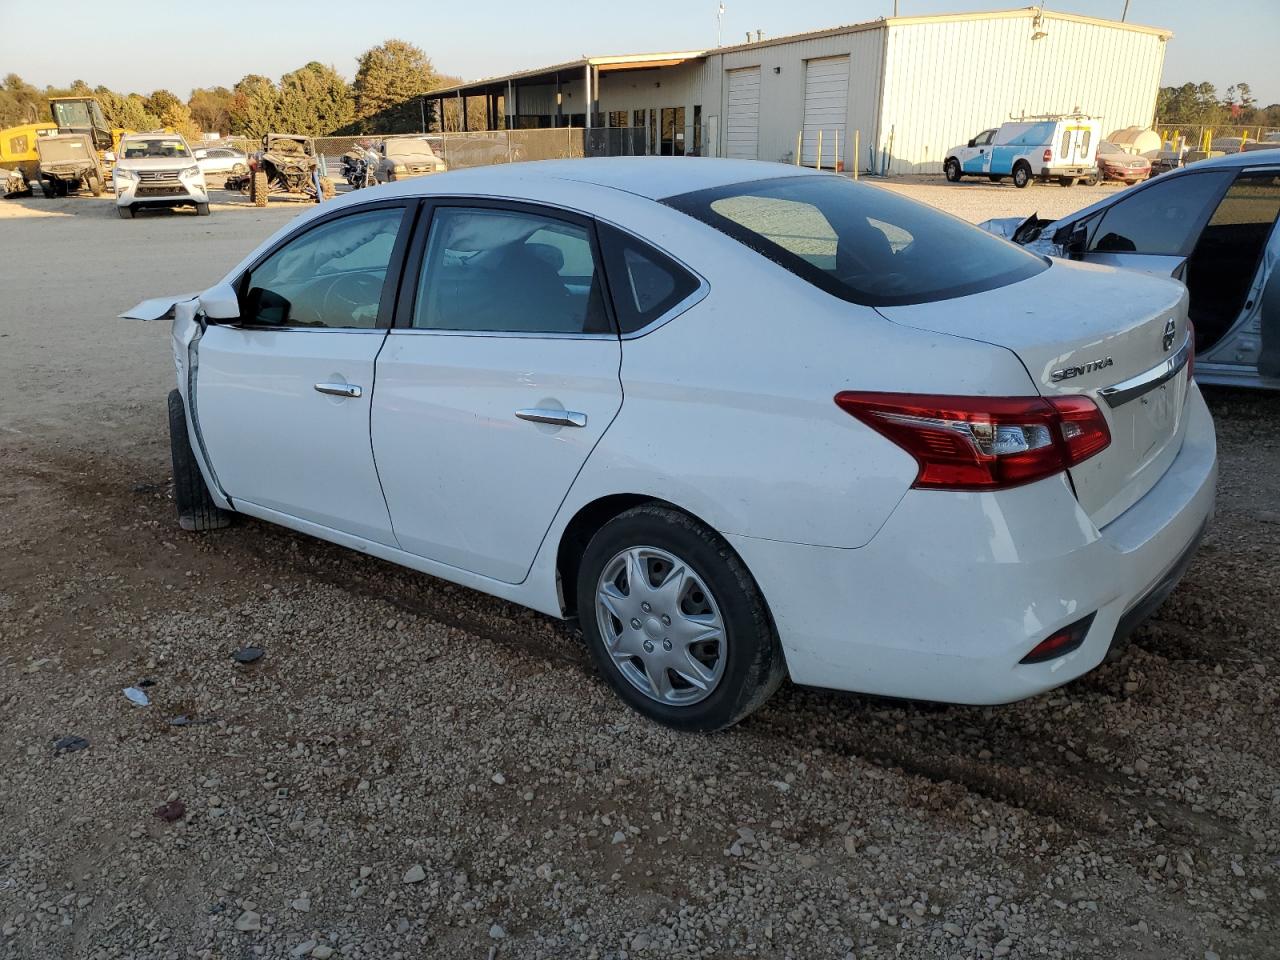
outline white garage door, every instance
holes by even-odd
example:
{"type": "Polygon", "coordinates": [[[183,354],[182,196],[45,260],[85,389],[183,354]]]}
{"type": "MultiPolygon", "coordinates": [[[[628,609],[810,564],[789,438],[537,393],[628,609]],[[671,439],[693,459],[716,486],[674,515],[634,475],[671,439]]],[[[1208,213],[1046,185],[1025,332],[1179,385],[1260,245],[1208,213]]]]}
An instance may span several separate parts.
{"type": "Polygon", "coordinates": [[[837,143],[841,155],[848,153],[845,134],[848,112],[849,56],[806,60],[805,103],[803,133],[802,162],[811,167],[817,163],[820,131],[822,136],[822,165],[830,169],[835,166],[837,143]]]}
{"type": "Polygon", "coordinates": [[[759,110],[761,72],[759,67],[753,67],[728,71],[728,101],[725,156],[732,159],[758,159],[759,110]]]}

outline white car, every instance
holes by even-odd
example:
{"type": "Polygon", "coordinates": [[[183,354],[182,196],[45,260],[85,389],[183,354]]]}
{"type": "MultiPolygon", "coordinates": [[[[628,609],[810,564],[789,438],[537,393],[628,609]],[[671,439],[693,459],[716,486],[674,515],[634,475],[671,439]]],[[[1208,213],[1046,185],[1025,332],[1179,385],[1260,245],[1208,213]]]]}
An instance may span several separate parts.
{"type": "Polygon", "coordinates": [[[248,172],[248,158],[244,152],[230,147],[218,146],[208,146],[194,150],[198,166],[205,175],[242,175],[248,172]]]}
{"type": "Polygon", "coordinates": [[[1176,278],[1186,284],[1201,383],[1280,390],[1280,150],[1241,152],[1197,162],[1103,199],[1057,221],[1031,218],[998,218],[980,226],[1042,254],[1176,278]]]}
{"type": "Polygon", "coordinates": [[[172,208],[191,205],[199,216],[209,216],[209,197],[204,175],[199,166],[194,152],[180,134],[155,132],[125,135],[120,139],[119,152],[113,171],[113,183],[118,214],[123,218],[133,218],[140,208],[172,208]]]}
{"type": "Polygon", "coordinates": [[[264,519],[560,617],[577,616],[602,675],[626,702],[653,719],[685,730],[720,729],[759,707],[782,680],[891,696],[992,704],[1032,696],[1087,672],[1173,589],[1213,511],[1216,456],[1213,422],[1193,380],[1185,290],[1170,280],[1044,259],[926,206],[832,174],[748,161],[623,158],[532,163],[464,171],[350,193],[290,222],[205,293],[142,302],[124,317],[171,318],[178,387],[169,397],[176,499],[185,529],[221,527],[237,513],[264,519]]]}

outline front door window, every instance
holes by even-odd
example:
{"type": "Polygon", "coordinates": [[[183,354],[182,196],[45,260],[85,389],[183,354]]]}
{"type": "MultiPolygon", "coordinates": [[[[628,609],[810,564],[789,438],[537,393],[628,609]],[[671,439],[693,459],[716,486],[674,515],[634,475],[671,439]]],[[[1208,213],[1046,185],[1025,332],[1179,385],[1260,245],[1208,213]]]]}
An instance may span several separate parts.
{"type": "Polygon", "coordinates": [[[332,328],[375,328],[382,312],[383,290],[404,210],[394,206],[351,215],[318,226],[273,253],[249,273],[244,282],[241,317],[245,326],[332,328]]]}

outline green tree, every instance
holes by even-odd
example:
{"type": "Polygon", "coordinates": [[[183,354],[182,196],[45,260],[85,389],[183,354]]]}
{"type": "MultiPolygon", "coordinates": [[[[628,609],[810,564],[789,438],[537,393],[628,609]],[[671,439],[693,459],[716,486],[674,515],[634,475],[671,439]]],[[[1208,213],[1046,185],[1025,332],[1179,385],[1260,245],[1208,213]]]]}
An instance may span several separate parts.
{"type": "Polygon", "coordinates": [[[391,39],[364,52],[358,59],[358,68],[353,85],[355,100],[355,114],[365,132],[414,132],[422,129],[423,117],[420,97],[438,85],[437,75],[431,61],[420,48],[403,40],[391,39]]]}
{"type": "Polygon", "coordinates": [[[148,97],[146,102],[148,111],[158,117],[163,118],[166,112],[182,102],[173,93],[165,89],[160,89],[155,91],[148,97]]]}
{"type": "Polygon", "coordinates": [[[194,122],[191,112],[185,103],[178,101],[167,108],[161,116],[161,125],[167,129],[171,129],[183,135],[188,142],[193,143],[202,139],[202,132],[199,126],[194,122]]]}
{"type": "Polygon", "coordinates": [[[354,108],[351,90],[344,78],[332,67],[313,61],[303,67],[284,75],[280,80],[278,115],[281,129],[288,132],[319,136],[332,133],[352,122],[354,108]]]}
{"type": "Polygon", "coordinates": [[[0,126],[6,126],[50,120],[47,98],[38,88],[24,81],[16,73],[9,73],[0,83],[0,126]]]}
{"type": "Polygon", "coordinates": [[[222,85],[208,88],[198,88],[193,90],[187,104],[191,112],[194,122],[206,131],[216,131],[224,134],[230,132],[230,107],[234,96],[233,92],[222,85]]]}
{"type": "Polygon", "coordinates": [[[257,139],[271,131],[278,118],[279,110],[279,93],[272,80],[260,75],[248,75],[240,80],[233,89],[233,96],[228,108],[231,134],[257,139]]]}
{"type": "Polygon", "coordinates": [[[161,119],[147,111],[146,99],[137,93],[119,94],[103,86],[98,86],[92,92],[99,103],[109,124],[113,127],[139,131],[154,129],[162,126],[161,119]]]}

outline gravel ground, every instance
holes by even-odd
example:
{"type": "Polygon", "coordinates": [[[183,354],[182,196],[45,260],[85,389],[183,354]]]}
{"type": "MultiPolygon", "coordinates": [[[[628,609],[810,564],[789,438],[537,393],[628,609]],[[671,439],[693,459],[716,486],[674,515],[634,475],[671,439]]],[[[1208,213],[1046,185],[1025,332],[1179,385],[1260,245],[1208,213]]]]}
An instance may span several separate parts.
{"type": "MultiPolygon", "coordinates": [[[[900,702],[786,687],[758,714],[724,735],[676,735],[628,713],[593,675],[573,626],[252,520],[204,537],[181,532],[173,521],[163,399],[172,375],[165,327],[110,319],[143,295],[205,286],[300,207],[245,208],[233,199],[207,220],[176,213],[121,223],[101,201],[0,202],[0,262],[7,264],[0,313],[0,958],[501,957],[1008,957],[1275,958],[1280,890],[1280,746],[1276,732],[1280,576],[1280,397],[1210,390],[1222,453],[1219,517],[1180,590],[1113,660],[1065,689],[1017,705],[981,709],[900,702]],[[265,649],[260,660],[241,666],[230,655],[246,645],[265,649]],[[121,690],[144,683],[150,706],[133,707],[121,690]]],[[[917,183],[892,185],[975,220],[1085,202],[1106,189],[917,183]]]]}

